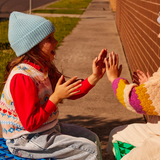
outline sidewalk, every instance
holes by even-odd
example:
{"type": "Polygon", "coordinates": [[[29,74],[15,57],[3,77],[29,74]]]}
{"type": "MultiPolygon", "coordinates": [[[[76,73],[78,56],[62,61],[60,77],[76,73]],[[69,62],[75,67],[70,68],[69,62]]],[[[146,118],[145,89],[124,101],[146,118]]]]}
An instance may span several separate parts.
{"type": "MultiPolygon", "coordinates": [[[[76,75],[80,78],[87,78],[92,72],[91,68],[93,59],[96,57],[103,48],[107,48],[108,52],[114,51],[119,54],[120,59],[120,63],[123,64],[123,70],[121,76],[127,78],[131,83],[131,78],[124,54],[122,46],[115,22],[115,14],[110,9],[109,4],[109,0],[93,0],[90,4],[86,10],[83,15],[80,16],[81,19],[78,24],[73,30],[72,33],[65,38],[63,44],[58,48],[56,58],[56,65],[59,69],[64,74],[71,77],[76,75]]],[[[61,104],[59,105],[60,113],[60,118],[59,116],[61,122],[77,124],[87,128],[97,133],[101,141],[103,160],[110,160],[106,150],[108,140],[108,136],[111,130],[115,127],[120,125],[133,123],[136,122],[143,122],[143,116],[131,112],[126,109],[119,103],[114,94],[112,90],[111,83],[107,79],[106,74],[89,93],[84,97],[75,101],[66,100],[61,104]]]]}

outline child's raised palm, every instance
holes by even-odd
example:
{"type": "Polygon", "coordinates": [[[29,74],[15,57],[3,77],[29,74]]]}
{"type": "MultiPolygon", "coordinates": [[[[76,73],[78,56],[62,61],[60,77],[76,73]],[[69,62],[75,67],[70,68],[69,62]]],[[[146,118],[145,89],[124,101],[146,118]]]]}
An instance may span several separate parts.
{"type": "Polygon", "coordinates": [[[107,50],[105,49],[103,49],[100,53],[98,57],[95,59],[94,60],[92,66],[93,75],[99,79],[103,77],[104,73],[106,72],[106,68],[105,65],[104,60],[107,55],[107,50]]]}
{"type": "Polygon", "coordinates": [[[106,69],[108,79],[111,83],[117,78],[120,76],[122,69],[122,65],[119,66],[119,59],[118,55],[113,52],[111,53],[113,54],[109,54],[108,60],[107,58],[105,59],[106,69]]]}

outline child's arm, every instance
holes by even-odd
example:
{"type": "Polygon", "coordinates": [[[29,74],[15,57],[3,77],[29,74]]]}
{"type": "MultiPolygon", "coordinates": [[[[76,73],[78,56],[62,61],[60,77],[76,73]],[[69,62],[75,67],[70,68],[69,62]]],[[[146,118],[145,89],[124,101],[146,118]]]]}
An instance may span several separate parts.
{"type": "Polygon", "coordinates": [[[160,115],[160,107],[159,103],[160,95],[159,93],[160,89],[160,70],[156,73],[144,83],[138,86],[136,83],[129,84],[129,83],[126,79],[122,78],[118,78],[121,72],[120,70],[122,69],[118,68],[118,60],[117,62],[118,56],[114,56],[113,52],[111,57],[111,55],[109,56],[109,60],[105,59],[107,74],[108,78],[112,83],[112,87],[114,91],[115,94],[120,102],[121,103],[128,109],[134,111],[141,114],[156,115],[160,115]]]}
{"type": "Polygon", "coordinates": [[[105,66],[104,59],[107,55],[107,50],[105,49],[103,49],[99,54],[97,58],[93,60],[92,69],[93,73],[87,78],[83,81],[81,83],[82,86],[78,88],[79,92],[77,93],[73,96],[72,96],[68,98],[74,100],[82,97],[88,93],[95,85],[103,76],[106,70],[105,66]]]}
{"type": "Polygon", "coordinates": [[[76,90],[79,90],[79,92],[72,96],[67,99],[69,99],[74,100],[82,97],[86,95],[94,86],[93,84],[92,86],[89,82],[87,77],[86,79],[81,82],[81,87],[80,87],[76,90]]]}
{"type": "MultiPolygon", "coordinates": [[[[55,115],[55,119],[58,115],[57,108],[56,106],[60,100],[66,97],[73,95],[79,91],[74,92],[74,90],[78,88],[81,81],[78,81],[74,83],[71,82],[77,78],[75,77],[71,78],[71,79],[64,83],[63,87],[59,85],[56,90],[56,94],[54,91],[55,98],[52,94],[48,100],[42,105],[40,104],[40,100],[37,94],[37,88],[35,84],[30,77],[22,74],[17,74],[11,79],[10,89],[14,104],[17,113],[24,128],[28,131],[32,131],[38,128],[44,123],[48,120],[49,117],[54,111],[55,115]],[[60,96],[56,96],[58,91],[59,95],[60,93],[60,96]],[[53,101],[51,100],[56,99],[53,101]],[[72,83],[71,85],[69,84],[72,83]]],[[[62,78],[58,81],[60,82],[62,78]]]]}

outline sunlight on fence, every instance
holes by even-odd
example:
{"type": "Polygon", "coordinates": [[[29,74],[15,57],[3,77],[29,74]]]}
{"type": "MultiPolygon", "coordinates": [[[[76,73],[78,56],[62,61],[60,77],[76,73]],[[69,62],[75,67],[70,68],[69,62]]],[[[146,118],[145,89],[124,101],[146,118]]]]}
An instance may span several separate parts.
{"type": "Polygon", "coordinates": [[[117,0],[116,7],[116,22],[117,26],[127,59],[131,72],[132,73],[138,69],[139,69],[145,72],[149,71],[151,74],[156,71],[160,65],[160,40],[157,36],[160,31],[160,26],[157,22],[158,14],[160,10],[160,4],[159,0],[117,0]]]}

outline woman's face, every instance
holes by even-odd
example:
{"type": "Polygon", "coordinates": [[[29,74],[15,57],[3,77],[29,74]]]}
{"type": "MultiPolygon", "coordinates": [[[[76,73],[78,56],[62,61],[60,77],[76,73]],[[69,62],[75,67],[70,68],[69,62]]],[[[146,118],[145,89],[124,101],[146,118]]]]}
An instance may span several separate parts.
{"type": "Polygon", "coordinates": [[[58,43],[56,39],[54,37],[54,33],[53,32],[49,35],[39,43],[39,47],[42,52],[49,56],[51,61],[55,60],[54,59],[56,47],[58,43]]]}

